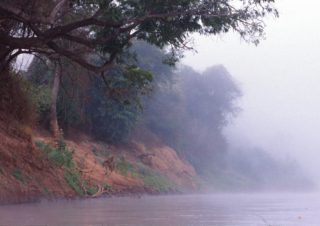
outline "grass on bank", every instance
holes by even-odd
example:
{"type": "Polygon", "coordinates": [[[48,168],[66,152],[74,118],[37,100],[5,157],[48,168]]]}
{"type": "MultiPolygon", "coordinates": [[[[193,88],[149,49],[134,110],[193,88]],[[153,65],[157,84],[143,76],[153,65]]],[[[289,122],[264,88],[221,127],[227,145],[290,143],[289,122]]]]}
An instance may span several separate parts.
{"type": "Polygon", "coordinates": [[[128,161],[123,157],[122,157],[116,160],[116,162],[115,167],[118,172],[125,176],[131,175],[131,176],[142,179],[144,183],[145,187],[153,191],[160,192],[164,192],[175,191],[177,190],[177,186],[171,181],[166,177],[162,175],[158,172],[145,165],[141,163],[135,165],[132,163],[128,161]]]}
{"type": "MultiPolygon", "coordinates": [[[[91,185],[86,181],[81,179],[81,175],[75,164],[72,157],[73,151],[69,150],[62,136],[61,136],[57,142],[56,147],[53,147],[52,145],[44,143],[43,141],[37,141],[36,146],[41,150],[42,150],[46,157],[55,167],[59,167],[63,168],[64,172],[64,178],[67,184],[75,191],[77,195],[81,196],[88,195],[93,195],[98,192],[99,186],[97,185],[91,185]]],[[[108,191],[112,191],[112,186],[108,184],[103,184],[103,188],[108,191]]]]}
{"type": "Polygon", "coordinates": [[[84,194],[84,190],[82,187],[82,183],[80,175],[80,173],[76,167],[72,157],[72,151],[69,150],[64,140],[62,134],[59,138],[55,147],[49,144],[47,144],[42,141],[38,141],[37,140],[36,145],[39,149],[43,151],[43,152],[47,158],[55,167],[59,167],[63,168],[64,172],[64,178],[67,183],[78,195],[83,196],[84,194]]]}

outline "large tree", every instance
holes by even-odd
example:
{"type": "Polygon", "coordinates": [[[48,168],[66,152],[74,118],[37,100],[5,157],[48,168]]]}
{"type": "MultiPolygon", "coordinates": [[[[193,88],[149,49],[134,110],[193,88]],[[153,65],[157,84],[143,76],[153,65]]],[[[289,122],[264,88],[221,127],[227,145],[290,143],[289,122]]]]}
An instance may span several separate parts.
{"type": "Polygon", "coordinates": [[[117,59],[118,54],[128,46],[133,38],[145,40],[160,47],[170,46],[175,50],[181,48],[187,48],[186,43],[189,35],[195,32],[203,34],[217,34],[233,30],[239,33],[244,39],[257,43],[264,34],[264,17],[268,14],[278,15],[273,5],[274,0],[146,0],[19,0],[1,0],[0,5],[0,62],[2,67],[21,53],[36,53],[66,57],[85,68],[100,74],[111,68],[117,59]],[[86,55],[87,51],[92,51],[101,55],[102,63],[98,65],[92,63],[86,55]],[[70,43],[69,49],[66,43],[70,43]]]}

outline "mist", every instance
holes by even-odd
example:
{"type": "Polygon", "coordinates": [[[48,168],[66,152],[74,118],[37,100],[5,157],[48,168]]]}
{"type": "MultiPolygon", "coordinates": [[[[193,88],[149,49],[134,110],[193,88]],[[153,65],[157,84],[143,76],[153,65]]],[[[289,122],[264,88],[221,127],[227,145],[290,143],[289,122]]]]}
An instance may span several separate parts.
{"type": "Polygon", "coordinates": [[[194,36],[195,47],[198,53],[187,52],[183,63],[191,66],[200,72],[212,64],[223,64],[240,84],[244,96],[238,101],[242,111],[224,131],[232,150],[261,148],[274,157],[285,161],[294,159],[318,184],[320,167],[318,163],[320,141],[318,137],[318,132],[320,128],[320,121],[318,117],[320,113],[320,97],[318,88],[320,81],[320,70],[318,63],[320,56],[320,45],[319,41],[320,35],[320,19],[317,11],[320,5],[318,1],[310,0],[303,4],[296,0],[284,0],[277,3],[280,14],[280,19],[268,18],[267,38],[256,47],[243,42],[235,33],[213,38],[194,36]]]}
{"type": "MultiPolygon", "coordinates": [[[[241,102],[246,97],[241,87],[241,83],[222,65],[213,65],[200,72],[195,71],[192,67],[182,64],[175,68],[160,64],[161,58],[165,56],[165,52],[159,50],[143,42],[138,42],[133,46],[138,59],[143,59],[146,55],[153,56],[153,60],[139,60],[139,66],[153,72],[154,77],[152,93],[143,97],[143,110],[137,127],[144,128],[158,137],[165,144],[177,151],[180,157],[191,163],[208,191],[217,192],[270,191],[293,191],[310,190],[314,185],[308,174],[294,157],[275,155],[265,146],[254,146],[247,143],[243,136],[236,139],[228,134],[228,130],[232,130],[232,128],[243,113],[241,102]]],[[[133,130],[133,137],[137,130],[133,130]]]]}

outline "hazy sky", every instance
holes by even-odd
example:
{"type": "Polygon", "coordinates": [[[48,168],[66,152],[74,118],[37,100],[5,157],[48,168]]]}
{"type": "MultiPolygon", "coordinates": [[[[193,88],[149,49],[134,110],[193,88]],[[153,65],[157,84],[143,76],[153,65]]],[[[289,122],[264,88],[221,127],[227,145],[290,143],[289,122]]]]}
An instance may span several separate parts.
{"type": "Polygon", "coordinates": [[[242,42],[237,34],[231,34],[212,38],[195,36],[195,47],[199,53],[187,53],[183,63],[193,66],[196,70],[203,71],[206,67],[216,64],[223,64],[239,83],[244,93],[240,105],[243,110],[234,123],[227,128],[226,132],[230,140],[240,146],[248,145],[262,147],[274,154],[279,154],[284,157],[291,155],[298,159],[307,169],[314,174],[318,173],[320,182],[320,53],[320,0],[276,0],[276,5],[280,12],[280,19],[267,19],[267,38],[258,47],[242,42]]]}

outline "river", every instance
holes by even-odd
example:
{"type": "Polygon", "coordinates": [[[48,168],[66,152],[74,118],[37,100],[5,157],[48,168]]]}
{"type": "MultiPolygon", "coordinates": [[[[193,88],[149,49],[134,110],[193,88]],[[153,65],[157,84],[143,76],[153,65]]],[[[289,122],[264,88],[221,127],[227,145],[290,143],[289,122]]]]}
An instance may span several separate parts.
{"type": "Polygon", "coordinates": [[[75,225],[92,226],[96,225],[117,226],[261,226],[320,226],[320,195],[316,194],[217,194],[215,195],[186,195],[164,196],[146,196],[139,198],[107,198],[84,200],[62,201],[42,201],[38,203],[0,206],[0,225],[75,225]]]}

